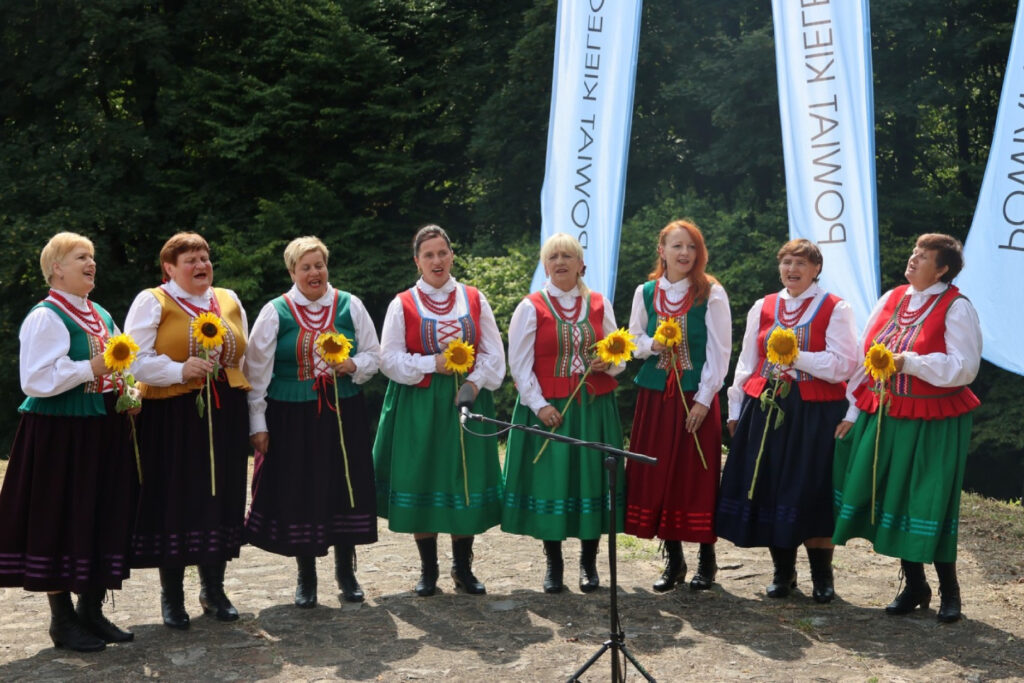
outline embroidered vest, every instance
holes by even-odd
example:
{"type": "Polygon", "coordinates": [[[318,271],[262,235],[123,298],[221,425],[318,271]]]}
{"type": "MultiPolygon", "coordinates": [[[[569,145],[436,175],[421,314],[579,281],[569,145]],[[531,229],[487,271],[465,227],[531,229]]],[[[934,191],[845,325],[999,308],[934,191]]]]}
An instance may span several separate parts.
{"type": "MultiPolygon", "coordinates": [[[[458,336],[478,352],[481,305],[479,290],[467,285],[459,285],[457,296],[463,296],[468,314],[460,317],[455,321],[440,323],[437,319],[423,316],[416,297],[411,288],[398,294],[402,304],[405,326],[406,348],[409,353],[431,355],[444,352],[448,342],[443,343],[439,340],[445,337],[444,333],[439,334],[438,325],[458,326],[462,329],[458,336]]],[[[415,387],[429,387],[433,373],[427,373],[415,387]]],[[[467,374],[473,371],[471,367],[467,374]]]]}
{"type": "MultiPolygon", "coordinates": [[[[574,323],[565,322],[556,314],[542,291],[527,295],[536,310],[537,325],[534,349],[534,373],[538,380],[544,397],[548,399],[568,397],[577,386],[582,373],[573,371],[573,357],[579,358],[584,368],[588,366],[591,346],[603,337],[603,297],[591,293],[585,303],[589,312],[581,321],[574,323]]],[[[616,379],[603,372],[593,372],[586,379],[586,391],[594,396],[612,392],[617,385],[616,379]]]]}
{"type": "MultiPolygon", "coordinates": [[[[904,326],[900,324],[898,314],[900,303],[910,286],[904,285],[894,289],[865,337],[864,353],[877,340],[895,353],[910,351],[920,354],[945,353],[945,319],[950,307],[961,295],[958,288],[951,285],[931,305],[931,309],[913,324],[904,326]]],[[[967,386],[938,387],[919,378],[898,372],[891,377],[890,386],[892,402],[889,407],[889,415],[896,418],[941,419],[962,415],[979,406],[980,401],[967,386]]],[[[857,408],[873,414],[878,409],[878,397],[871,389],[872,382],[870,378],[857,388],[855,395],[857,408]]]]}
{"type": "MultiPolygon", "coordinates": [[[[279,401],[300,402],[317,400],[315,359],[317,355],[315,342],[320,332],[304,328],[299,322],[292,307],[299,305],[289,301],[285,294],[271,301],[279,317],[279,328],[275,352],[272,378],[268,390],[268,397],[279,401]]],[[[352,342],[351,357],[359,351],[350,307],[351,297],[349,293],[336,290],[332,307],[333,319],[329,331],[342,334],[352,342]]],[[[353,383],[349,375],[338,378],[338,394],[341,399],[348,398],[361,392],[359,386],[353,383]]],[[[330,373],[326,371],[326,376],[330,382],[330,373]]]]}
{"type": "MultiPolygon", "coordinates": [[[[704,301],[700,304],[692,304],[686,312],[675,318],[682,328],[682,337],[679,344],[675,346],[675,356],[680,364],[680,378],[683,391],[696,391],[699,385],[701,371],[706,361],[706,346],[708,334],[706,323],[706,314],[708,302],[704,301]]],[[[671,371],[671,353],[668,348],[646,359],[635,379],[636,385],[649,389],[663,391],[666,387],[666,382],[676,382],[675,373],[671,371]]],[[[659,324],[665,318],[659,315],[655,308],[654,300],[657,289],[657,281],[653,280],[644,284],[643,299],[648,318],[646,334],[653,338],[659,324]]]]}
{"type": "MultiPolygon", "coordinates": [[[[174,361],[183,362],[191,356],[198,356],[200,347],[191,333],[192,316],[184,309],[160,286],[149,290],[161,304],[162,311],[154,347],[157,354],[165,355],[174,361]]],[[[221,312],[221,319],[225,324],[227,332],[220,354],[219,362],[230,386],[248,391],[251,387],[238,365],[245,352],[247,341],[246,332],[243,328],[240,308],[226,290],[219,288],[212,288],[221,312]]],[[[202,379],[195,379],[186,383],[160,387],[150,385],[140,382],[139,387],[144,399],[162,399],[182,395],[203,387],[202,379]]]]}
{"type": "MultiPolygon", "coordinates": [[[[27,397],[19,407],[19,412],[49,415],[74,416],[102,416],[107,414],[100,389],[101,383],[97,378],[54,396],[46,397],[27,397]]],[[[65,325],[70,335],[70,347],[67,355],[72,361],[90,360],[94,356],[102,354],[105,346],[105,341],[94,335],[88,333],[57,305],[45,300],[36,304],[32,310],[42,307],[54,311],[65,325]]],[[[114,323],[109,313],[97,304],[93,303],[105,327],[108,339],[114,329],[114,323]]]]}
{"type": "MultiPolygon", "coordinates": [[[[767,340],[773,330],[782,326],[777,318],[782,301],[777,292],[764,297],[760,316],[757,346],[759,354],[759,370],[744,383],[744,390],[747,395],[756,398],[762,393],[771,375],[772,365],[767,359],[767,340]]],[[[810,320],[793,328],[801,351],[823,351],[826,347],[826,334],[833,310],[840,299],[832,294],[826,294],[819,303],[810,320]]],[[[831,383],[795,369],[795,384],[803,401],[818,402],[840,400],[845,397],[846,382],[831,383]]]]}

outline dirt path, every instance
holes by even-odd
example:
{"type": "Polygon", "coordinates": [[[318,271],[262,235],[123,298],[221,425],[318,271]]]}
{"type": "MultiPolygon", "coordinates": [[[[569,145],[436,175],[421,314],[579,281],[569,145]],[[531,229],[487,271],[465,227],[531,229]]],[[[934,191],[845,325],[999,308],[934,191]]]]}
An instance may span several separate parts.
{"type": "MultiPolygon", "coordinates": [[[[194,570],[186,576],[187,606],[193,618],[191,631],[177,633],[160,623],[156,570],[136,571],[109,611],[116,622],[135,631],[136,641],[92,655],[53,649],[47,635],[48,613],[44,597],[17,589],[0,589],[0,680],[135,680],[145,678],[180,680],[349,680],[548,681],[565,679],[597,649],[608,633],[608,589],[586,596],[576,590],[552,597],[541,592],[543,557],[539,542],[491,531],[476,540],[476,573],[487,585],[488,595],[479,597],[455,593],[448,578],[442,575],[443,593],[423,600],[410,591],[419,573],[413,541],[382,529],[380,542],[360,553],[358,573],[369,599],[361,605],[340,604],[332,579],[332,558],[319,559],[320,607],[304,611],[292,606],[294,562],[247,546],[228,569],[226,587],[243,618],[227,625],[200,614],[194,570]]],[[[719,543],[720,573],[714,590],[699,594],[683,589],[661,596],[649,588],[661,569],[655,543],[625,538],[620,542],[620,611],[631,651],[657,680],[862,680],[1010,679],[1024,677],[1024,583],[1019,582],[1021,559],[972,550],[969,523],[962,537],[961,570],[966,620],[956,625],[938,625],[933,608],[909,617],[889,618],[880,609],[897,592],[896,561],[872,553],[862,542],[836,552],[838,602],[824,607],[812,602],[805,558],[799,562],[801,592],[781,601],[764,598],[763,587],[771,577],[767,552],[719,543]]],[[[605,654],[584,680],[608,680],[611,659],[605,654]]],[[[574,567],[578,547],[566,544],[567,565],[574,567]]],[[[607,583],[607,552],[601,548],[602,581],[607,583]]],[[[695,565],[695,547],[686,545],[687,561],[695,565]]]]}

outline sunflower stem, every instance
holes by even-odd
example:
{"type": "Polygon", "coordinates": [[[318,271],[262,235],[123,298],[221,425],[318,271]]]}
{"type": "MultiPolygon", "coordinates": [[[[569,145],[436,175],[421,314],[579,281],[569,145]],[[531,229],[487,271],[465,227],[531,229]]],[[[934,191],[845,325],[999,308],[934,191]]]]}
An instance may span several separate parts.
{"type": "Polygon", "coordinates": [[[771,402],[767,411],[765,427],[763,431],[758,453],[755,462],[755,467],[750,487],[748,493],[748,500],[752,500],[754,493],[767,434],[771,425],[772,411],[778,409],[774,399],[778,390],[781,377],[776,377],[774,386],[771,392],[771,402]]]}
{"type": "Polygon", "coordinates": [[[214,444],[212,421],[212,416],[211,387],[212,377],[207,373],[207,379],[205,386],[207,409],[208,434],[210,453],[211,496],[216,497],[215,464],[214,444]]]}
{"type": "MultiPolygon", "coordinates": [[[[587,378],[592,370],[592,366],[588,366],[585,372],[582,376],[578,384],[566,401],[560,413],[560,417],[564,419],[564,417],[571,405],[572,401],[576,396],[584,385],[587,378]]],[[[551,441],[547,439],[532,462],[536,464],[550,442],[551,441]]],[[[549,428],[549,432],[553,433],[558,429],[558,425],[549,428]]]]}
{"type": "Polygon", "coordinates": [[[336,370],[332,368],[332,375],[334,379],[333,387],[335,402],[335,409],[339,433],[339,439],[343,456],[343,461],[346,480],[350,502],[350,507],[354,508],[354,494],[350,476],[350,472],[343,430],[341,415],[341,409],[338,391],[338,379],[336,370]]]}
{"type": "MultiPolygon", "coordinates": [[[[469,507],[470,503],[468,484],[468,471],[467,467],[464,434],[461,424],[457,419],[457,422],[459,431],[461,455],[463,473],[465,502],[466,506],[469,507]]],[[[456,395],[458,394],[459,385],[458,380],[458,373],[453,373],[453,377],[455,385],[456,395]]]]}
{"type": "Polygon", "coordinates": [[[880,383],[879,402],[877,413],[875,443],[872,473],[872,488],[871,511],[871,524],[875,526],[876,487],[877,483],[877,472],[878,456],[881,426],[882,421],[885,395],[885,388],[884,384],[880,383]]]}
{"type": "Polygon", "coordinates": [[[138,478],[140,486],[143,482],[143,477],[141,465],[140,453],[137,440],[137,433],[134,415],[129,415],[130,431],[133,443],[134,452],[137,468],[138,478]]]}
{"type": "MultiPolygon", "coordinates": [[[[680,376],[676,362],[675,352],[675,348],[673,345],[670,357],[681,401],[685,411],[686,418],[688,419],[690,415],[690,410],[688,406],[682,389],[680,376]]],[[[701,460],[704,470],[707,472],[708,468],[704,454],[696,432],[694,432],[693,436],[696,448],[701,460]]]]}

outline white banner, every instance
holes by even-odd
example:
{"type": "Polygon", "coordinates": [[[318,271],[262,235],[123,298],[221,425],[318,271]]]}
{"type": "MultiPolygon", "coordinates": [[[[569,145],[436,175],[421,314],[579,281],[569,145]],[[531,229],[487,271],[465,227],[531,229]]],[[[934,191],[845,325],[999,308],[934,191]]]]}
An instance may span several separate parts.
{"type": "Polygon", "coordinates": [[[1024,51],[1022,33],[1024,29],[1024,4],[1019,4],[988,162],[971,228],[964,249],[965,266],[956,283],[973,304],[979,316],[983,334],[983,358],[1007,370],[1024,375],[1024,352],[1020,343],[1024,336],[1024,317],[1021,313],[1024,302],[1024,51]]]}
{"type": "MultiPolygon", "coordinates": [[[[559,0],[545,174],[541,197],[541,244],[554,233],[564,232],[577,237],[584,249],[587,286],[612,300],[614,293],[633,105],[633,100],[642,0],[559,0]]],[[[543,266],[539,264],[530,289],[538,290],[545,280],[543,266]]]]}
{"type": "Polygon", "coordinates": [[[880,286],[874,155],[873,91],[868,0],[772,0],[790,238],[806,238],[818,244],[825,260],[820,281],[824,288],[848,301],[856,313],[858,325],[862,330],[879,295],[880,286]]]}

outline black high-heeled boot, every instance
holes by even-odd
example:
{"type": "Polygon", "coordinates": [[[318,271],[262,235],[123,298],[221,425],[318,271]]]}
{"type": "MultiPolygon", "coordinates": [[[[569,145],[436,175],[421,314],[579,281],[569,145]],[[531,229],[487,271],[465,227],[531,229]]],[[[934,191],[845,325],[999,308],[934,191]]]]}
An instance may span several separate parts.
{"type": "Polygon", "coordinates": [[[106,591],[102,589],[92,589],[79,595],[76,612],[80,624],[90,632],[108,643],[123,642],[133,641],[135,635],[131,632],[121,629],[107,619],[102,612],[102,604],[106,591]]]}
{"type": "Polygon", "coordinates": [[[477,595],[486,593],[485,586],[474,575],[472,571],[472,564],[473,556],[472,549],[474,536],[457,538],[452,537],[453,563],[450,574],[457,588],[463,589],[466,593],[477,595]]]}
{"type": "Polygon", "coordinates": [[[715,580],[717,573],[717,565],[715,547],[714,543],[701,543],[699,551],[697,571],[691,580],[689,586],[691,590],[706,590],[710,589],[715,580]]]}
{"type": "Polygon", "coordinates": [[[833,569],[832,564],[834,549],[828,548],[805,548],[810,566],[813,589],[812,597],[816,602],[824,604],[829,603],[835,598],[833,569]]]}
{"type": "Polygon", "coordinates": [[[317,578],[315,562],[315,557],[309,556],[296,556],[298,573],[294,601],[296,606],[303,608],[314,608],[317,604],[317,578]]]}
{"type": "Polygon", "coordinates": [[[546,571],[543,584],[544,592],[553,594],[562,592],[565,588],[563,580],[564,574],[564,563],[560,541],[543,541],[543,546],[546,557],[546,571]]]}
{"type": "Polygon", "coordinates": [[[661,577],[651,586],[655,592],[666,592],[673,589],[677,584],[684,581],[687,568],[683,554],[682,541],[672,540],[664,540],[662,544],[664,555],[666,559],[666,565],[661,577]]]}
{"type": "Polygon", "coordinates": [[[952,623],[962,619],[960,589],[957,578],[955,562],[947,563],[934,562],[939,580],[940,605],[937,615],[937,621],[944,623],[952,623]]]}
{"type": "Polygon", "coordinates": [[[185,567],[159,567],[159,573],[161,588],[161,609],[163,621],[166,626],[181,630],[188,629],[190,624],[190,618],[184,606],[183,579],[185,567]]]}
{"type": "Polygon", "coordinates": [[[900,615],[910,613],[919,606],[923,609],[927,609],[930,603],[932,591],[925,577],[923,563],[901,560],[901,570],[906,583],[905,587],[885,609],[886,613],[892,615],[900,615]]]}
{"type": "Polygon", "coordinates": [[[789,548],[769,547],[770,552],[774,565],[774,572],[772,582],[766,589],[767,596],[774,598],[780,598],[788,596],[797,585],[797,573],[795,567],[797,548],[789,548]]]}
{"type": "Polygon", "coordinates": [[[239,618],[238,612],[224,592],[223,584],[227,561],[197,566],[201,580],[200,603],[205,613],[214,615],[218,621],[233,621],[239,618]]]}
{"type": "Polygon", "coordinates": [[[437,558],[437,536],[416,540],[421,562],[421,576],[414,590],[421,598],[435,595],[439,572],[437,558]]]}
{"type": "Polygon", "coordinates": [[[598,551],[600,539],[593,539],[589,540],[581,540],[580,571],[580,579],[579,586],[581,591],[587,593],[595,591],[599,587],[600,582],[596,564],[596,559],[598,551]]]}
{"type": "Polygon", "coordinates": [[[104,640],[87,631],[77,618],[69,592],[63,592],[55,594],[48,594],[51,617],[49,628],[49,634],[53,643],[56,648],[66,648],[81,652],[93,652],[105,649],[106,645],[104,640]]]}
{"type": "Polygon", "coordinates": [[[364,592],[355,576],[356,560],[355,546],[338,544],[334,547],[336,579],[339,588],[342,592],[345,602],[363,602],[365,598],[364,592]]]}

